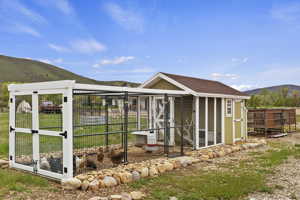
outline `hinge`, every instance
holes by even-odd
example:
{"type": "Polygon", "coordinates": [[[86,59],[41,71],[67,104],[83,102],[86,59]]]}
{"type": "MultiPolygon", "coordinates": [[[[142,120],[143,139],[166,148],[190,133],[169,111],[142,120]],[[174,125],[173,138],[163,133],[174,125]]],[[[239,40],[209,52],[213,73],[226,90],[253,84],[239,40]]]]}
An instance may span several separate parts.
{"type": "Polygon", "coordinates": [[[10,98],[10,103],[13,103],[13,98],[10,98]]]}
{"type": "Polygon", "coordinates": [[[64,97],[64,102],[66,103],[68,101],[68,97],[64,97]]]}
{"type": "Polygon", "coordinates": [[[37,134],[38,132],[38,130],[31,130],[32,135],[33,134],[37,134]]]}
{"type": "Polygon", "coordinates": [[[59,135],[63,136],[66,140],[67,136],[67,131],[62,132],[64,133],[59,133],[59,135]]]}
{"type": "Polygon", "coordinates": [[[13,156],[9,156],[9,160],[13,160],[13,156]]]}
{"type": "Polygon", "coordinates": [[[16,131],[15,130],[15,128],[12,128],[12,126],[10,126],[10,132],[16,131]]]}
{"type": "Polygon", "coordinates": [[[33,91],[34,94],[37,94],[39,92],[37,91],[33,91]]]}
{"type": "Polygon", "coordinates": [[[66,167],[64,167],[64,173],[67,173],[68,172],[68,168],[66,167]]]}

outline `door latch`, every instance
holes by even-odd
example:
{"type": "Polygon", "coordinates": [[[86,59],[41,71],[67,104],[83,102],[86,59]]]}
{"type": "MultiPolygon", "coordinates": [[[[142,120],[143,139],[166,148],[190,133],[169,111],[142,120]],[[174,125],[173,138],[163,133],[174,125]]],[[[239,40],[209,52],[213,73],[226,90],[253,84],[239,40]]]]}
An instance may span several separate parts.
{"type": "Polygon", "coordinates": [[[67,131],[62,132],[64,133],[59,133],[59,135],[63,136],[66,140],[67,136],[67,131]]]}
{"type": "Polygon", "coordinates": [[[10,132],[11,132],[15,131],[15,127],[14,129],[11,125],[10,128],[10,132]]]}

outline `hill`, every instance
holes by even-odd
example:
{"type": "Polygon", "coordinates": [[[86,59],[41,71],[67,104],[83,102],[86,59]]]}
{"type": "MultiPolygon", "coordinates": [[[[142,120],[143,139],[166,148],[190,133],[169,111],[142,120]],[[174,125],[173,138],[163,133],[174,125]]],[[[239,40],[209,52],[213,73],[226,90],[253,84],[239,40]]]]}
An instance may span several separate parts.
{"type": "Polygon", "coordinates": [[[96,84],[109,85],[124,86],[128,86],[135,87],[139,84],[123,81],[99,81],[84,77],[71,72],[53,65],[30,59],[18,58],[0,55],[0,82],[40,82],[45,81],[68,80],[75,80],[79,83],[96,84]]]}
{"type": "Polygon", "coordinates": [[[280,90],[282,88],[288,88],[289,90],[289,94],[291,94],[291,92],[295,90],[300,92],[300,86],[296,85],[288,84],[284,85],[281,85],[268,87],[255,89],[246,91],[244,93],[248,94],[249,95],[255,95],[261,93],[261,91],[266,90],[268,90],[272,92],[276,92],[280,90]]]}

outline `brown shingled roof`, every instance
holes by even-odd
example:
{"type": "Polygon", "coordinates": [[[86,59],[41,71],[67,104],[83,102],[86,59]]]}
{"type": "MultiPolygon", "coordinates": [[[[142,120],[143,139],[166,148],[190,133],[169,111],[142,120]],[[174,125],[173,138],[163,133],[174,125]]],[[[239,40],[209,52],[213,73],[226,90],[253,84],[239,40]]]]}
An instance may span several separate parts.
{"type": "Polygon", "coordinates": [[[248,96],[248,95],[237,90],[220,82],[216,81],[202,79],[178,75],[161,72],[163,74],[187,87],[196,92],[203,93],[208,93],[233,95],[244,96],[248,96]]]}

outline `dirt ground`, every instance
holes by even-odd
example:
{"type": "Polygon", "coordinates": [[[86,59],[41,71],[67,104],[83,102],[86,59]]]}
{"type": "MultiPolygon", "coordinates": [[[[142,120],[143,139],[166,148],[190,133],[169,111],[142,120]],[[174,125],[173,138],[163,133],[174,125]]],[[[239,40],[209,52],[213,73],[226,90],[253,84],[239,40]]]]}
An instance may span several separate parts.
{"type": "MultiPolygon", "coordinates": [[[[291,200],[300,199],[300,159],[289,158],[284,164],[280,165],[275,169],[275,173],[271,176],[267,178],[267,182],[269,186],[270,186],[276,189],[270,193],[255,193],[250,195],[245,199],[254,200],[291,200]]],[[[283,142],[287,142],[291,144],[300,144],[300,133],[295,133],[283,138],[276,139],[283,142]]]]}
{"type": "MultiPolygon", "coordinates": [[[[244,199],[258,200],[262,199],[266,200],[273,199],[277,200],[282,199],[300,199],[300,160],[291,159],[276,168],[276,173],[268,178],[268,184],[272,185],[276,188],[272,194],[266,193],[256,193],[252,194],[244,199]]],[[[60,199],[73,200],[78,199],[83,200],[91,198],[95,196],[107,196],[111,194],[119,194],[123,192],[129,192],[133,190],[127,185],[121,185],[114,188],[106,188],[102,189],[96,193],[91,192],[73,191],[64,191],[60,188],[60,184],[52,182],[50,189],[45,190],[41,191],[35,191],[33,188],[31,193],[25,192],[13,192],[6,197],[6,199],[36,199],[40,200],[49,199],[60,199]]],[[[265,146],[261,148],[238,152],[234,154],[234,156],[231,155],[220,158],[214,159],[209,162],[203,162],[189,167],[191,168],[186,170],[198,170],[196,169],[212,170],[216,169],[221,164],[231,164],[233,165],[238,164],[238,161],[250,159],[249,151],[253,152],[254,151],[265,151],[269,148],[265,146]]],[[[274,139],[267,139],[270,141],[274,140],[278,141],[287,142],[293,144],[300,144],[300,133],[295,133],[286,137],[274,139]]]]}

